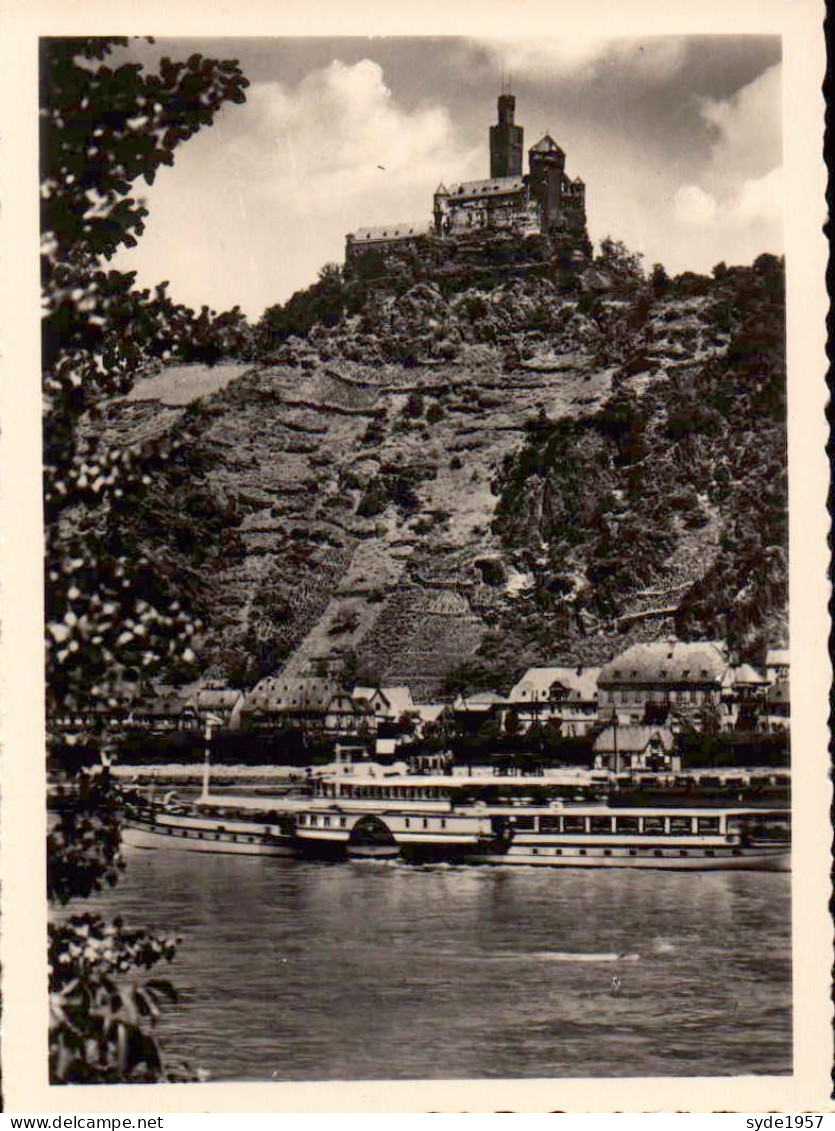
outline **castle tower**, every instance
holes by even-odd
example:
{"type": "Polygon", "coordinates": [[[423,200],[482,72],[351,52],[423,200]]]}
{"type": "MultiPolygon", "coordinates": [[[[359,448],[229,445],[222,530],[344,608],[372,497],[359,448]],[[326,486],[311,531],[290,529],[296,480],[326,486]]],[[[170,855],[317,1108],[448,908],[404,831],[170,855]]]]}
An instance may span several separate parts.
{"type": "Polygon", "coordinates": [[[433,199],[433,208],[434,230],[437,235],[441,235],[443,231],[443,224],[445,216],[446,203],[449,196],[449,192],[445,185],[441,183],[436,190],[433,199]]]}
{"type": "Polygon", "coordinates": [[[532,197],[540,204],[542,229],[545,233],[556,224],[562,215],[562,193],[565,164],[565,153],[547,133],[543,138],[529,150],[530,189],[532,197]]]}
{"type": "Polygon", "coordinates": [[[495,178],[512,176],[517,177],[522,175],[523,146],[523,128],[514,122],[515,112],[515,96],[506,88],[498,98],[498,122],[490,127],[489,135],[490,149],[490,177],[495,178]]]}

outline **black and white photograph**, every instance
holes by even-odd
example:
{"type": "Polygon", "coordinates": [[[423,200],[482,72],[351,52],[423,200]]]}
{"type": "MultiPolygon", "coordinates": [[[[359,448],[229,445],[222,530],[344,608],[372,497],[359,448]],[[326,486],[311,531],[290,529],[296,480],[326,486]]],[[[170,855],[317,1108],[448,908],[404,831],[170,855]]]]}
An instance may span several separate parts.
{"type": "Polygon", "coordinates": [[[786,283],[793,269],[787,207],[786,41],[780,32],[612,34],[598,21],[580,35],[530,27],[483,37],[475,17],[467,34],[155,34],[42,34],[38,36],[45,734],[39,790],[45,807],[48,1031],[39,1073],[58,1096],[92,1084],[100,1107],[113,1085],[584,1080],[604,1095],[611,1080],[792,1078],[798,1067],[795,855],[797,759],[827,759],[792,734],[795,538],[786,283]]]}

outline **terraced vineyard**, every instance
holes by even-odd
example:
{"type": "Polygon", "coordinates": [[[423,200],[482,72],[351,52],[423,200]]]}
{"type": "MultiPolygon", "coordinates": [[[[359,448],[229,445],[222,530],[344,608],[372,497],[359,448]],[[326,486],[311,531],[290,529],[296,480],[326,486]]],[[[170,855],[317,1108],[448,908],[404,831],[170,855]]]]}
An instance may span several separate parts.
{"type": "MultiPolygon", "coordinates": [[[[752,435],[757,424],[760,453],[779,452],[783,423],[755,402],[769,366],[781,373],[778,327],[759,368],[731,369],[726,358],[746,320],[780,308],[772,294],[748,294],[765,272],[748,271],[733,286],[707,283],[697,295],[666,293],[637,301],[611,297],[581,304],[537,280],[447,299],[426,284],[384,304],[375,331],[360,332],[357,318],[289,346],[219,384],[213,371],[189,375],[190,402],[148,399],[150,383],[129,401],[112,402],[95,427],[104,440],[127,444],[176,435],[187,438],[179,472],[161,459],[158,478],[149,486],[148,508],[163,499],[191,516],[203,559],[212,548],[212,571],[192,570],[191,598],[203,618],[201,669],[250,682],[282,668],[293,675],[343,673],[346,663],[388,682],[411,684],[417,695],[438,694],[449,672],[467,663],[482,663],[499,679],[529,661],[600,660],[634,640],[666,635],[673,629],[712,634],[717,626],[692,599],[714,575],[728,576],[732,524],[747,523],[755,538],[779,545],[779,523],[761,531],[755,514],[739,510],[740,491],[756,489],[752,435]],[[358,341],[376,350],[386,334],[412,336],[427,352],[403,363],[356,357],[358,341]],[[230,517],[222,530],[202,530],[207,506],[230,517]],[[456,346],[440,360],[425,343],[437,332],[456,346]]],[[[759,609],[745,624],[741,642],[755,648],[765,632],[779,632],[786,603],[777,559],[759,609]]],[[[188,544],[159,557],[158,528],[138,514],[127,533],[130,544],[162,562],[173,582],[191,568],[188,544]]]]}

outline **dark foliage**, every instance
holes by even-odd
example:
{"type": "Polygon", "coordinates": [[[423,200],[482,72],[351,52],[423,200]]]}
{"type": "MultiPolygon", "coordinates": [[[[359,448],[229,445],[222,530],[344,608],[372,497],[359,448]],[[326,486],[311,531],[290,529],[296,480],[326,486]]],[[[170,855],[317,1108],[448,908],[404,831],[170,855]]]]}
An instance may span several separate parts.
{"type": "MultiPolygon", "coordinates": [[[[760,655],[768,625],[786,607],[787,565],[783,262],[764,255],[750,268],[726,268],[699,293],[714,300],[706,312],[731,334],[725,355],[656,380],[640,398],[619,388],[600,411],[583,419],[531,421],[525,447],[506,462],[495,485],[500,493],[494,528],[520,563],[537,576],[534,591],[515,602],[515,623],[547,615],[550,634],[577,631],[572,612],[586,610],[607,620],[617,616],[629,594],[650,585],[664,586],[667,558],[678,540],[678,529],[700,529],[707,521],[702,499],[717,512],[722,527],[716,560],[681,599],[675,625],[682,638],[722,638],[754,659],[760,655]],[[578,584],[566,586],[563,575],[567,561],[578,584]],[[528,547],[545,543],[547,561],[528,547]],[[562,595],[555,608],[553,581],[562,595]],[[564,595],[574,588],[568,606],[564,595]]],[[[650,312],[634,310],[635,333],[650,312]]]]}
{"type": "MultiPolygon", "coordinates": [[[[238,308],[218,318],[205,307],[198,316],[168,300],[164,283],[153,292],[133,290],[134,277],[103,267],[120,246],[132,247],[143,230],[146,210],[130,193],[139,176],[151,185],[160,166],[173,164],[175,147],[211,122],[224,102],[242,102],[247,82],[236,63],[191,56],[186,63],[162,59],[159,74],[146,74],[140,65],[110,66],[110,57],[128,41],[119,38],[43,39],[41,53],[41,183],[45,488],[47,531],[47,668],[50,722],[91,698],[101,678],[127,668],[152,670],[165,662],[189,663],[194,626],[154,555],[145,554],[126,516],[153,510],[149,488],[164,466],[173,481],[182,474],[184,511],[190,521],[223,523],[199,485],[186,485],[177,439],[130,450],[103,450],[93,428],[104,398],[127,391],[136,376],[172,354],[209,361],[239,346],[246,330],[238,308]]],[[[195,1077],[189,1071],[166,1065],[152,1029],[162,1002],[177,997],[168,983],[135,974],[173,956],[175,942],[90,916],[76,916],[50,926],[50,1074],[55,1083],[151,1082],[195,1077]]],[[[84,765],[93,753],[108,751],[89,740],[78,760],[63,743],[52,744],[52,767],[71,777],[73,802],[63,809],[49,836],[48,891],[53,903],[86,897],[115,882],[121,865],[119,799],[106,771],[84,765]]],[[[191,542],[193,533],[170,512],[156,516],[175,543],[191,542]]]]}

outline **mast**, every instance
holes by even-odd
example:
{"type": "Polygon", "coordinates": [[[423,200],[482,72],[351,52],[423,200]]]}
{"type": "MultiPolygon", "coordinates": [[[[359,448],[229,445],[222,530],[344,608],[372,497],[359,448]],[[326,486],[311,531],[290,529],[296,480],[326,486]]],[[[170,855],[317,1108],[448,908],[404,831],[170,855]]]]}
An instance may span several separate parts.
{"type": "Polygon", "coordinates": [[[222,725],[222,721],[218,717],[213,714],[209,713],[206,717],[204,736],[204,758],[202,788],[200,800],[207,800],[209,796],[210,774],[210,757],[212,733],[215,727],[222,725]]]}

